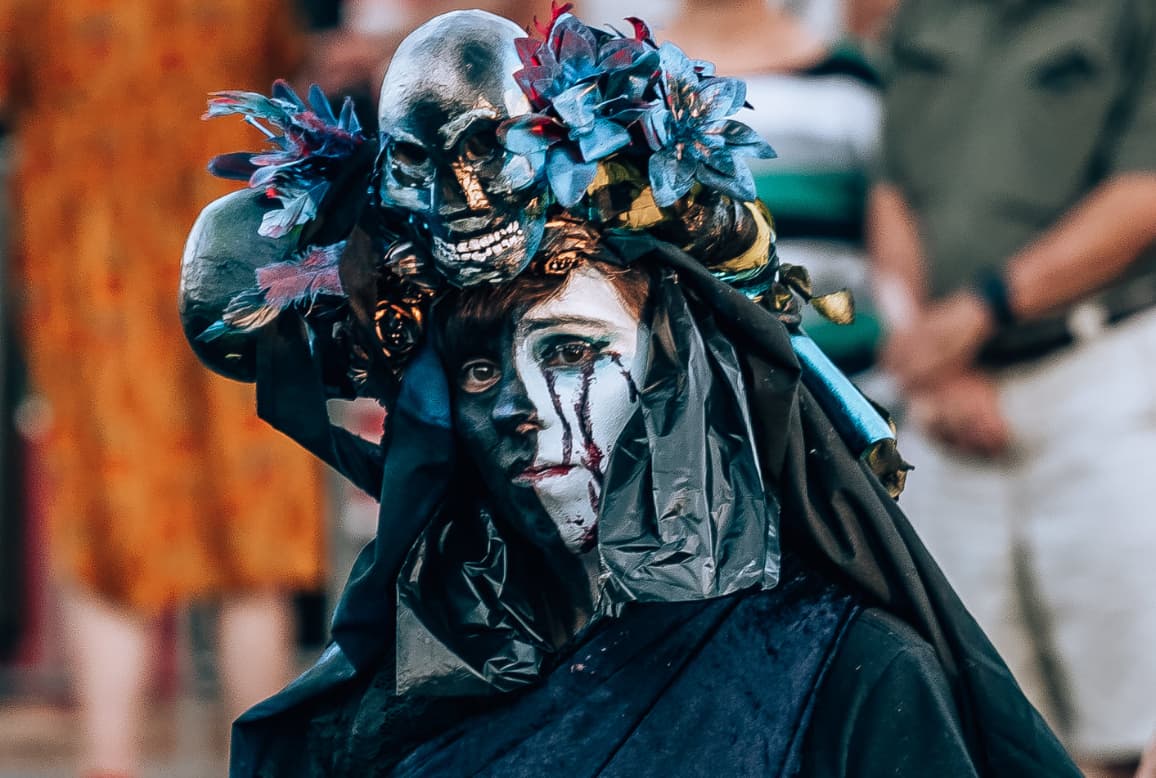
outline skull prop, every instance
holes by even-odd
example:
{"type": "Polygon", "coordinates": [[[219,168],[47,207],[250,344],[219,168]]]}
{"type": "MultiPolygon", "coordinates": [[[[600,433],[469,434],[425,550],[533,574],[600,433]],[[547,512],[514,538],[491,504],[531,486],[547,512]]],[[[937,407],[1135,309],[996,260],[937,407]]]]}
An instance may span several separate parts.
{"type": "Polygon", "coordinates": [[[530,111],[529,103],[511,74],[522,67],[513,42],[526,34],[514,23],[484,11],[472,10],[448,13],[433,19],[410,34],[398,48],[383,82],[379,105],[379,122],[383,141],[380,162],[380,195],[383,206],[412,213],[428,237],[430,251],[441,273],[457,286],[512,278],[525,267],[543,239],[547,189],[540,174],[545,159],[513,154],[498,140],[497,129],[504,120],[530,111]]]}

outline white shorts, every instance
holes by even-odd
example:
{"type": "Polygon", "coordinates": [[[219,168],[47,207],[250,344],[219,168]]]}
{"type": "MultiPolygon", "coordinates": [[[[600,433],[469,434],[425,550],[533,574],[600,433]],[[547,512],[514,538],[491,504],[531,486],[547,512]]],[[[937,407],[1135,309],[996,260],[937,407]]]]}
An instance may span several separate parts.
{"type": "Polygon", "coordinates": [[[1145,312],[1044,360],[998,374],[1001,407],[1012,429],[1013,452],[995,461],[950,455],[910,425],[900,430],[899,443],[904,457],[915,465],[899,502],[965,602],[995,644],[1028,695],[1079,758],[1100,760],[1136,757],[1156,730],[1156,312],[1145,312]]]}

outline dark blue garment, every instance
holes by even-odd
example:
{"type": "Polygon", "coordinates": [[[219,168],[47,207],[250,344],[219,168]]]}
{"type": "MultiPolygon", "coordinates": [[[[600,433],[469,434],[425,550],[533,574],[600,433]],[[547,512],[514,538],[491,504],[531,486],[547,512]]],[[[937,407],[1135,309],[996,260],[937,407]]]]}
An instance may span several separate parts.
{"type": "Polygon", "coordinates": [[[858,607],[850,596],[815,574],[797,570],[780,588],[697,602],[639,604],[596,626],[539,684],[522,691],[459,704],[446,699],[427,707],[389,694],[385,685],[349,684],[322,702],[263,720],[260,733],[249,728],[245,748],[234,746],[234,775],[417,776],[440,775],[545,776],[631,776],[709,775],[722,765],[727,775],[796,776],[815,696],[845,628],[858,607]]]}

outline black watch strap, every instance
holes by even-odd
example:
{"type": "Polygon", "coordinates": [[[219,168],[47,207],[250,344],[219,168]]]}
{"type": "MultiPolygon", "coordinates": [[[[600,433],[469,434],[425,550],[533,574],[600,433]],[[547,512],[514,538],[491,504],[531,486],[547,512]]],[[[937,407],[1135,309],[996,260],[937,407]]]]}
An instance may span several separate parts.
{"type": "Polygon", "coordinates": [[[997,324],[1001,327],[1010,326],[1016,322],[1016,317],[1011,307],[1008,288],[1002,273],[994,269],[988,269],[977,274],[974,289],[983,300],[993,315],[997,324]]]}

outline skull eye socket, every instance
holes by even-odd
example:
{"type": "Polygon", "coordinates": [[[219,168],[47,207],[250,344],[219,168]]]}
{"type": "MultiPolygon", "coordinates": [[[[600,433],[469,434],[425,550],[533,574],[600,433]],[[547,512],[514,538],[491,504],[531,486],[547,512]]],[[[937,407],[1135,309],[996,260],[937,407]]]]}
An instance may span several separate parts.
{"type": "Polygon", "coordinates": [[[463,156],[470,161],[480,161],[492,158],[499,149],[499,143],[495,127],[490,125],[470,134],[462,140],[461,148],[463,156]]]}
{"type": "Polygon", "coordinates": [[[415,144],[407,142],[400,142],[393,145],[392,156],[394,160],[403,165],[410,167],[419,167],[425,164],[429,161],[429,156],[424,149],[415,144]]]}
{"type": "Polygon", "coordinates": [[[429,154],[419,145],[409,142],[401,141],[393,144],[390,148],[390,156],[394,173],[401,183],[422,185],[427,184],[433,173],[433,166],[429,154]]]}

